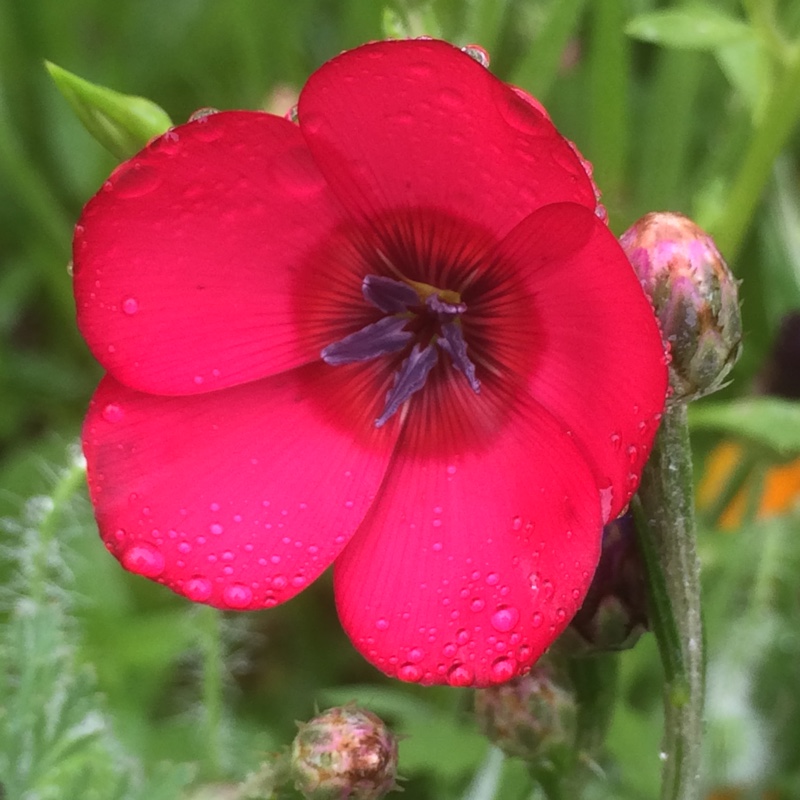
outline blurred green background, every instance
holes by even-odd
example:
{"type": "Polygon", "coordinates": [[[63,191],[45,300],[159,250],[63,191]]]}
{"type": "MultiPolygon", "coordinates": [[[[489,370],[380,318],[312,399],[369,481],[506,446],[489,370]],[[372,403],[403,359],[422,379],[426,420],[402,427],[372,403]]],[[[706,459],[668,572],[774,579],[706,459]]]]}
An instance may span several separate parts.
{"type": "MultiPolygon", "coordinates": [[[[749,394],[785,313],[800,308],[800,186],[798,173],[800,96],[797,44],[800,3],[716,2],[699,7],[648,0],[448,0],[384,5],[376,0],[0,0],[0,516],[3,635],[0,664],[11,678],[0,684],[0,775],[9,797],[71,797],[69,786],[85,787],[82,797],[179,797],[189,782],[240,781],[269,751],[291,741],[295,719],[309,718],[316,706],[358,698],[408,733],[401,764],[410,798],[461,798],[487,751],[470,718],[468,691],[409,687],[386,681],[356,655],[339,628],[326,579],[283,608],[235,618],[189,606],[168,592],[122,573],[98,541],[68,453],[100,371],[76,332],[68,266],[72,224],[116,163],[82,128],[42,67],[45,58],[95,83],[153,99],[180,122],[200,107],[285,109],[314,68],[343,49],[384,37],[387,28],[480,44],[490,52],[495,74],[533,92],[546,104],[557,126],[592,162],[617,235],[647,210],[680,210],[710,228],[742,283],[745,352],[724,397],[749,394]],[[15,615],[26,598],[44,610],[28,637],[15,615]],[[103,722],[95,731],[84,722],[90,712],[103,722]],[[50,707],[51,730],[35,713],[50,707]]],[[[799,515],[790,501],[765,513],[760,488],[779,455],[748,442],[731,459],[749,458],[749,501],[726,533],[719,532],[720,507],[705,516],[702,535],[710,658],[709,741],[705,780],[709,792],[727,787],[743,793],[716,797],[800,797],[800,710],[799,515]]],[[[590,797],[647,798],[658,796],[661,673],[654,644],[647,638],[620,659],[622,686],[606,755],[590,797]]],[[[504,765],[497,797],[531,797],[524,769],[512,761],[504,765]]],[[[703,433],[695,441],[700,473],[720,435],[703,433]]]]}

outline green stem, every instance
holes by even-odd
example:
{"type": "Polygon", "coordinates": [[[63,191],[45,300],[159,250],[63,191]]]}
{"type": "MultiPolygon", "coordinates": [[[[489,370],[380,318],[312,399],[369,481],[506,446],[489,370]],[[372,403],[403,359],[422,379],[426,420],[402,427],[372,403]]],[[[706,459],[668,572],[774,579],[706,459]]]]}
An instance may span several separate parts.
{"type": "Polygon", "coordinates": [[[665,674],[665,734],[662,753],[663,773],[661,800],[698,800],[700,791],[699,774],[700,765],[704,687],[703,634],[700,603],[699,563],[697,557],[693,497],[692,468],[686,406],[679,404],[666,410],[652,454],[645,468],[634,509],[643,557],[648,575],[653,630],[656,634],[665,674]]]}
{"type": "Polygon", "coordinates": [[[224,655],[222,641],[222,627],[223,621],[222,612],[210,606],[199,607],[203,666],[202,691],[204,718],[206,753],[206,773],[215,779],[222,775],[223,757],[222,728],[224,684],[224,655]]]}
{"type": "Polygon", "coordinates": [[[787,57],[782,75],[778,78],[728,194],[726,202],[718,218],[705,223],[713,235],[720,250],[730,262],[735,260],[746,234],[766,185],[771,175],[774,162],[784,147],[800,116],[800,104],[796,101],[800,94],[800,50],[796,45],[787,57]]]}

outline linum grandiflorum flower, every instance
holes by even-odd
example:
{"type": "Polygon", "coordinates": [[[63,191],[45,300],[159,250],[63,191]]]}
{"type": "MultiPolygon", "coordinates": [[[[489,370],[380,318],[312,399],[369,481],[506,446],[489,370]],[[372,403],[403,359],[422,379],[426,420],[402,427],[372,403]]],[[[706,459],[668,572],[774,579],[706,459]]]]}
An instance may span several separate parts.
{"type": "Polygon", "coordinates": [[[476,60],[443,41],[419,40],[373,43],[336,57],[311,76],[299,99],[298,124],[260,112],[213,113],[171,130],[117,169],[86,207],[75,233],[74,270],[79,326],[107,373],[93,399],[84,431],[91,495],[103,540],[124,566],[199,602],[230,609],[262,609],[288,600],[334,563],[335,594],[342,625],[360,651],[379,668],[404,680],[485,686],[523,673],[563,629],[580,606],[598,559],[603,522],[619,513],[631,497],[655,433],[667,390],[665,358],[653,313],[618,243],[601,220],[588,168],[536,103],[496,79],[476,60]]]}

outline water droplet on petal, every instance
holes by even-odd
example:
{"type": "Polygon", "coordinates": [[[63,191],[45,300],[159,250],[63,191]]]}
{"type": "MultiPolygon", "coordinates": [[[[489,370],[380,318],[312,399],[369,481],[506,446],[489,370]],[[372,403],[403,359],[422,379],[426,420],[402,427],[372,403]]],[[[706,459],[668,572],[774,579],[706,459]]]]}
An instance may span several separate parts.
{"type": "Polygon", "coordinates": [[[619,451],[621,446],[622,438],[620,434],[614,432],[610,438],[611,443],[615,451],[619,451]]]}
{"type": "Polygon", "coordinates": [[[493,628],[500,632],[508,632],[516,626],[519,620],[520,615],[518,610],[514,607],[500,606],[491,616],[490,621],[493,628]]]}
{"type": "Polygon", "coordinates": [[[456,636],[456,641],[458,645],[463,646],[467,644],[470,638],[470,636],[467,630],[462,628],[457,631],[456,636]]]}
{"type": "Polygon", "coordinates": [[[398,668],[397,674],[400,680],[411,682],[418,682],[422,676],[422,669],[417,665],[409,663],[405,663],[398,668]]]}
{"type": "Polygon", "coordinates": [[[543,620],[543,616],[540,612],[535,612],[532,617],[531,623],[533,628],[538,628],[542,626],[543,620]]]}
{"type": "Polygon", "coordinates": [[[120,166],[112,175],[110,183],[119,198],[135,198],[143,196],[153,191],[160,184],[160,177],[155,169],[140,162],[129,162],[120,166]]]}
{"type": "Polygon", "coordinates": [[[514,531],[518,531],[522,529],[523,524],[522,517],[517,516],[512,519],[512,528],[514,531]]]}
{"type": "Polygon", "coordinates": [[[492,586],[496,585],[499,581],[499,575],[496,573],[490,573],[486,576],[485,581],[488,585],[492,586]]]}
{"type": "Polygon", "coordinates": [[[491,667],[492,678],[499,683],[507,681],[513,678],[517,673],[518,669],[518,665],[515,659],[507,657],[502,657],[494,661],[491,667]]]}
{"type": "Polygon", "coordinates": [[[627,452],[630,464],[633,465],[636,463],[638,456],[638,449],[635,445],[631,445],[627,448],[627,452]]]}
{"type": "Polygon", "coordinates": [[[250,588],[242,584],[235,583],[226,587],[223,591],[223,600],[230,608],[239,609],[243,609],[251,604],[253,597],[253,593],[250,588]]]}
{"type": "Polygon", "coordinates": [[[423,650],[419,648],[413,648],[408,652],[407,659],[410,663],[414,664],[418,663],[423,660],[424,656],[423,650]]]}
{"type": "Polygon", "coordinates": [[[122,301],[121,306],[123,312],[127,315],[133,315],[137,313],[139,307],[138,302],[135,298],[131,297],[127,297],[122,301]]]}
{"type": "Polygon", "coordinates": [[[455,687],[466,687],[471,685],[474,681],[474,675],[471,669],[467,666],[463,664],[457,664],[450,668],[447,673],[446,680],[449,685],[455,687]]]}
{"type": "Polygon", "coordinates": [[[442,651],[444,656],[447,658],[453,658],[458,651],[458,646],[454,643],[450,642],[445,644],[442,651]]]}
{"type": "Polygon", "coordinates": [[[110,423],[115,423],[121,421],[124,416],[124,412],[120,406],[112,403],[105,406],[102,413],[103,418],[110,423]]]}
{"type": "Polygon", "coordinates": [[[150,578],[155,578],[162,574],[165,568],[165,560],[163,554],[150,544],[140,543],[129,548],[122,556],[121,563],[129,571],[150,578]]]}
{"type": "Polygon", "coordinates": [[[214,535],[221,535],[224,531],[224,527],[218,523],[214,523],[209,526],[209,532],[214,535]]]}
{"type": "Polygon", "coordinates": [[[389,626],[389,622],[384,618],[380,618],[375,622],[375,627],[379,630],[383,631],[387,630],[389,626]]]}
{"type": "Polygon", "coordinates": [[[204,602],[211,596],[212,590],[212,584],[210,580],[201,576],[195,576],[186,582],[184,586],[184,592],[187,598],[194,602],[204,602]]]}
{"type": "Polygon", "coordinates": [[[559,623],[565,621],[567,615],[565,608],[558,608],[556,612],[556,617],[559,623]]]}
{"type": "Polygon", "coordinates": [[[473,612],[477,612],[482,611],[485,605],[485,601],[481,598],[473,598],[470,603],[470,608],[473,612]]]}

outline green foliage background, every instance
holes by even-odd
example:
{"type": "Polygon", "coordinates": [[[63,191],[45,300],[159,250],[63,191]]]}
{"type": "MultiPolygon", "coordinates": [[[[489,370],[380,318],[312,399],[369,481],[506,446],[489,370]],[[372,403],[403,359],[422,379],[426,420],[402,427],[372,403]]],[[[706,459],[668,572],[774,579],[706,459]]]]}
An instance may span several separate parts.
{"type": "MultiPolygon", "coordinates": [[[[237,617],[195,607],[120,570],[99,543],[82,490],[80,464],[72,449],[86,405],[100,374],[75,329],[68,265],[72,224],[116,162],[86,134],[44,71],[44,58],[99,84],[153,99],[179,121],[199,107],[261,108],[281,86],[298,89],[310,72],[338,51],[385,36],[385,26],[485,46],[496,74],[538,94],[560,128],[593,163],[616,234],[649,209],[680,210],[710,227],[742,283],[746,350],[725,397],[748,394],[784,312],[800,307],[800,195],[798,153],[800,3],[720,1],[701,6],[640,0],[449,0],[383,5],[376,0],[0,0],[0,645],[0,777],[8,798],[178,798],[204,785],[240,781],[270,752],[292,740],[295,719],[307,719],[318,706],[358,699],[409,734],[400,751],[411,799],[536,797],[521,764],[510,760],[500,768],[499,785],[470,783],[478,767],[495,764],[471,720],[469,691],[405,686],[382,678],[355,654],[338,626],[326,578],[283,608],[237,617]]],[[[768,521],[756,519],[758,481],[739,531],[723,535],[710,517],[701,535],[709,642],[708,750],[704,778],[707,788],[734,786],[757,798],[768,788],[787,798],[800,796],[799,712],[798,509],[768,521]]],[[[587,797],[640,799],[658,796],[661,674],[654,643],[647,638],[619,659],[623,679],[607,748],[587,797]]],[[[774,461],[799,457],[796,429],[788,447],[770,446],[796,419],[758,414],[766,423],[745,445],[752,474],[762,477],[774,461]]],[[[735,433],[738,422],[709,424],[707,412],[695,444],[699,468],[720,436],[735,433]]]]}

